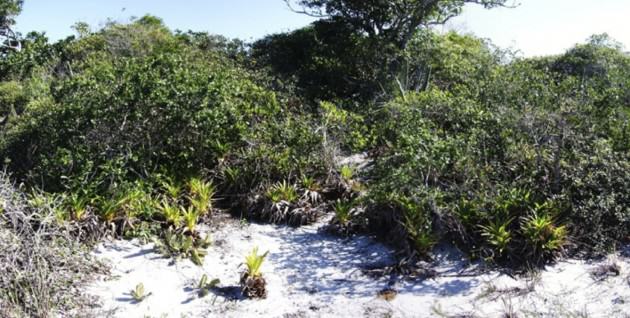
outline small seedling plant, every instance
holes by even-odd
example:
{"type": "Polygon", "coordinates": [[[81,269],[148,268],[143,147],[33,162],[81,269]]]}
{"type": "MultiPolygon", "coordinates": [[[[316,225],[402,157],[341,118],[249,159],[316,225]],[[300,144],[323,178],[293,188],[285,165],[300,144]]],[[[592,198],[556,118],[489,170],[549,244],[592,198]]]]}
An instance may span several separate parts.
{"type": "Polygon", "coordinates": [[[146,294],[145,288],[143,283],[140,283],[135,286],[136,287],[129,292],[136,303],[142,302],[144,300],[152,294],[151,292],[147,293],[146,294]]]}
{"type": "Polygon", "coordinates": [[[208,275],[204,274],[197,285],[198,295],[200,298],[204,297],[208,295],[210,290],[220,284],[220,280],[219,279],[215,279],[209,280],[208,275]]]}

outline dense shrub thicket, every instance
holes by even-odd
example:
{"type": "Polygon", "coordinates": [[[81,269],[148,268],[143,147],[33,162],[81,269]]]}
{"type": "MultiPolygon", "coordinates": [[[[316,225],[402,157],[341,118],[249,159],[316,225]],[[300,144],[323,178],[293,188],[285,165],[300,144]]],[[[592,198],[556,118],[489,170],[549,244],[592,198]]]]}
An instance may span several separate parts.
{"type": "MultiPolygon", "coordinates": [[[[518,264],[547,261],[553,254],[564,250],[602,252],[629,238],[630,220],[627,135],[628,129],[630,58],[605,37],[595,36],[589,43],[577,46],[561,56],[539,59],[519,59],[506,63],[478,63],[489,60],[486,51],[467,44],[468,52],[458,53],[459,59],[444,59],[458,64],[458,70],[469,70],[469,76],[453,77],[445,66],[438,66],[434,88],[400,97],[381,108],[375,128],[380,150],[372,176],[368,215],[375,218],[375,224],[390,222],[393,233],[402,232],[409,242],[407,246],[424,253],[440,238],[452,240],[477,255],[518,264]],[[476,71],[465,65],[482,66],[476,71]]],[[[451,33],[443,39],[455,43],[447,51],[457,51],[457,44],[467,40],[451,33]]]]}
{"type": "Polygon", "coordinates": [[[91,229],[132,236],[160,235],[164,252],[201,261],[206,240],[199,235],[196,223],[210,220],[213,209],[226,208],[238,215],[297,225],[314,221],[319,214],[328,211],[336,213],[331,228],[345,234],[363,230],[375,231],[410,254],[426,257],[437,242],[451,241],[473,256],[513,265],[542,264],[563,252],[602,253],[630,237],[629,173],[630,57],[607,35],[596,36],[558,56],[524,59],[472,36],[452,32],[441,34],[424,28],[396,43],[355,31],[344,19],[327,19],[291,33],[271,35],[248,46],[238,41],[196,32],[170,32],[158,18],[147,16],[128,24],[112,23],[94,33],[83,23],[75,26],[78,35],[50,45],[42,34],[32,33],[23,38],[23,50],[0,58],[0,155],[6,168],[32,192],[31,201],[57,200],[63,203],[54,212],[60,222],[69,221],[91,229]],[[367,170],[357,171],[350,166],[337,166],[335,158],[342,152],[366,151],[370,156],[367,170]]]}
{"type": "Polygon", "coordinates": [[[254,83],[251,76],[241,68],[222,50],[200,45],[199,35],[172,34],[155,17],[145,17],[129,25],[113,24],[98,32],[51,46],[41,42],[41,36],[33,35],[22,52],[3,61],[3,69],[9,70],[1,87],[12,93],[4,95],[6,120],[3,128],[0,149],[5,164],[15,177],[46,192],[75,194],[79,204],[110,221],[127,222],[131,219],[154,220],[153,213],[144,210],[160,210],[150,203],[159,199],[158,185],[167,182],[178,186],[193,177],[216,178],[224,195],[229,195],[232,202],[246,201],[249,194],[280,180],[296,181],[303,173],[318,175],[325,172],[325,161],[314,153],[324,145],[310,115],[283,107],[274,93],[254,83]],[[137,189],[149,203],[141,212],[111,211],[112,206],[122,206],[137,189]],[[32,59],[41,59],[34,68],[32,59]]]}

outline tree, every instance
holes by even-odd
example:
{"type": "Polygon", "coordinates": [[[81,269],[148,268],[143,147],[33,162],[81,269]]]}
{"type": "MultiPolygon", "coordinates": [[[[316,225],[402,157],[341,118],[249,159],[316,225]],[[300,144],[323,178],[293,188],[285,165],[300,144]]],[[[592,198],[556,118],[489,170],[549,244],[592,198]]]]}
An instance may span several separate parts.
{"type": "Polygon", "coordinates": [[[14,17],[21,12],[23,0],[0,0],[0,56],[5,56],[9,50],[20,50],[20,44],[15,33],[9,27],[15,23],[14,17]]]}
{"type": "MultiPolygon", "coordinates": [[[[309,45],[292,45],[298,49],[288,51],[280,49],[278,55],[283,57],[292,53],[297,54],[291,58],[275,58],[275,65],[280,65],[279,69],[291,71],[286,72],[287,77],[297,76],[298,85],[316,96],[306,96],[312,99],[326,99],[337,98],[343,100],[351,99],[362,104],[366,101],[386,100],[412,82],[419,83],[426,82],[427,74],[410,74],[408,69],[409,63],[407,56],[408,47],[422,28],[434,24],[440,24],[459,14],[466,4],[478,4],[490,8],[510,5],[516,0],[284,0],[293,11],[322,19],[313,24],[313,28],[290,34],[267,38],[278,42],[298,40],[299,43],[309,43],[309,45]],[[413,77],[423,77],[405,80],[398,77],[403,73],[413,77]],[[314,50],[306,51],[304,47],[315,47],[318,54],[312,54],[314,50]],[[318,95],[316,87],[321,87],[324,94],[318,95]],[[281,64],[289,64],[287,68],[281,64]],[[316,78],[309,74],[317,74],[316,78]]],[[[415,43],[412,45],[415,49],[431,43],[415,43]]]]}
{"type": "Polygon", "coordinates": [[[0,29],[8,28],[10,26],[15,23],[13,18],[20,13],[23,5],[23,0],[0,0],[0,29]]]}
{"type": "Polygon", "coordinates": [[[403,64],[398,74],[394,74],[398,79],[399,86],[402,91],[415,91],[426,90],[432,87],[436,87],[442,90],[454,92],[463,97],[476,97],[484,91],[484,79],[489,78],[499,63],[500,57],[500,52],[495,50],[488,41],[469,35],[463,35],[452,31],[444,34],[427,30],[415,34],[413,38],[409,41],[406,49],[403,53],[403,64]]]}
{"type": "Polygon", "coordinates": [[[461,13],[463,6],[468,3],[472,3],[482,5],[487,8],[492,8],[505,5],[510,0],[296,0],[284,0],[292,9],[294,3],[301,7],[301,10],[293,9],[294,11],[312,16],[342,21],[350,25],[357,31],[366,34],[372,38],[377,38],[396,45],[399,49],[403,49],[419,27],[423,25],[442,24],[461,13]]]}
{"type": "MultiPolygon", "coordinates": [[[[310,26],[287,33],[270,35],[253,43],[250,56],[256,69],[266,69],[283,83],[294,83],[299,93],[310,101],[322,100],[351,99],[355,100],[366,97],[371,98],[371,94],[377,91],[375,75],[381,67],[381,63],[374,63],[373,52],[380,52],[371,49],[365,38],[358,36],[350,30],[329,21],[317,21],[310,26]]],[[[316,101],[313,105],[319,105],[316,101]]]]}

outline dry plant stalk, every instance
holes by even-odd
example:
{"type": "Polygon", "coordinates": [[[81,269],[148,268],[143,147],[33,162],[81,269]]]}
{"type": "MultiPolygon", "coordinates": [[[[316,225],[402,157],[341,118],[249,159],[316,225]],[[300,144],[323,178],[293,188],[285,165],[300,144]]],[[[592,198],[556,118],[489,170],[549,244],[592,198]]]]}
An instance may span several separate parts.
{"type": "Polygon", "coordinates": [[[79,290],[80,286],[87,281],[96,268],[89,259],[87,251],[73,235],[72,225],[58,226],[50,206],[35,208],[28,205],[25,197],[13,185],[5,173],[0,172],[0,274],[0,317],[40,317],[63,316],[83,316],[86,311],[87,299],[79,290]]]}

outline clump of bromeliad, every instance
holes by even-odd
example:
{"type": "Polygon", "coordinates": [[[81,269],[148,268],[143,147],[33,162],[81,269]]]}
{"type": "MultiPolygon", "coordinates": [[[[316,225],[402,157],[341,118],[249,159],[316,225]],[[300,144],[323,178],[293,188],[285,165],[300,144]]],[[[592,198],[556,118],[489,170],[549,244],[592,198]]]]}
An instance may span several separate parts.
{"type": "Polygon", "coordinates": [[[165,192],[158,207],[163,220],[163,234],[161,240],[156,240],[156,246],[165,255],[175,257],[188,257],[194,264],[202,266],[203,258],[206,254],[205,250],[211,243],[209,235],[202,236],[198,230],[198,221],[207,219],[211,216],[213,199],[215,192],[213,183],[196,178],[188,180],[186,192],[180,185],[170,182],[163,182],[165,192]]]}
{"type": "MultiPolygon", "coordinates": [[[[463,198],[452,204],[447,203],[439,197],[428,194],[421,196],[390,195],[391,206],[390,210],[382,209],[398,219],[396,230],[388,232],[407,250],[409,255],[419,258],[429,258],[434,246],[441,240],[448,240],[470,252],[471,257],[519,268],[542,265],[562,255],[569,242],[567,227],[561,224],[562,205],[553,199],[540,202],[528,191],[516,188],[500,190],[483,198],[469,199],[463,198]],[[445,212],[447,206],[451,211],[445,212]]],[[[375,211],[376,207],[371,207],[371,211],[375,211]]]]}
{"type": "Polygon", "coordinates": [[[267,256],[269,252],[268,251],[263,254],[258,254],[258,247],[255,247],[250,254],[246,256],[244,265],[248,268],[241,274],[240,283],[242,290],[244,296],[251,298],[266,298],[267,294],[266,285],[266,281],[261,272],[261,267],[264,260],[267,256]]]}
{"type": "Polygon", "coordinates": [[[284,223],[295,226],[310,224],[328,211],[333,211],[335,215],[329,228],[334,232],[341,234],[349,234],[357,225],[353,216],[360,210],[359,198],[364,191],[363,186],[354,176],[354,170],[348,166],[343,166],[336,172],[330,175],[325,182],[320,182],[312,177],[304,176],[296,182],[282,181],[266,186],[263,194],[255,196],[247,208],[250,215],[274,223],[284,223]]]}

